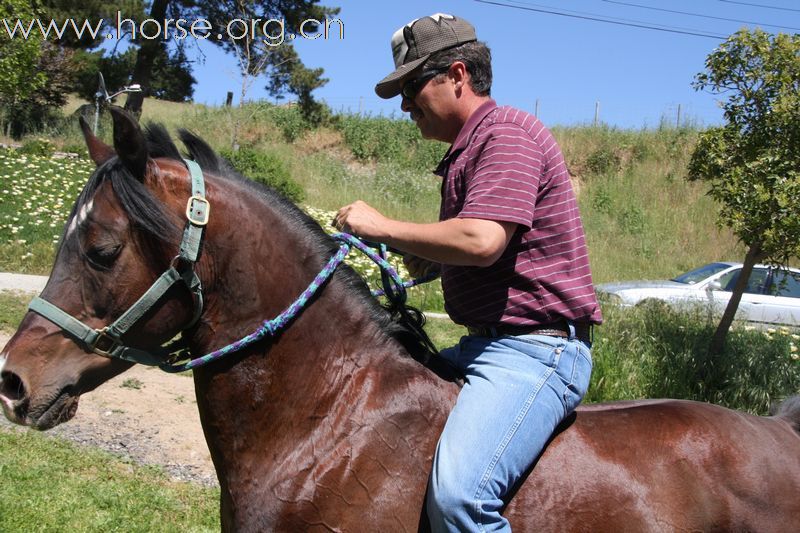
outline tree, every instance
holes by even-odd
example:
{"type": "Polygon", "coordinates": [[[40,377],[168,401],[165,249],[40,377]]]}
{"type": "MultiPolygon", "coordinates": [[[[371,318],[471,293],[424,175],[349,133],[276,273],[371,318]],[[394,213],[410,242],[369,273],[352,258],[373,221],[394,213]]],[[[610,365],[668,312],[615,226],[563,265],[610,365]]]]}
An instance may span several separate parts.
{"type": "MultiPolygon", "coordinates": [[[[302,25],[305,33],[310,34],[316,30],[315,24],[308,20],[323,20],[338,13],[338,8],[330,8],[318,5],[319,0],[230,0],[222,1],[200,0],[153,0],[148,17],[157,20],[173,19],[198,20],[202,19],[208,21],[211,28],[203,34],[209,37],[207,41],[241,57],[247,57],[246,68],[250,69],[244,75],[260,75],[263,71],[280,67],[283,56],[274,53],[269,49],[280,48],[294,49],[284,36],[291,31],[296,34],[302,25]],[[255,32],[245,31],[241,24],[231,24],[237,20],[244,21],[244,25],[255,32]],[[253,25],[252,22],[260,19],[261,23],[253,25]],[[269,20],[276,21],[269,24],[264,23],[269,20]]],[[[162,39],[142,39],[138,52],[132,82],[140,84],[146,92],[150,86],[154,61],[165,45],[162,39]]],[[[144,93],[130,93],[124,107],[133,113],[140,114],[144,93]]],[[[300,72],[305,68],[299,60],[292,62],[292,68],[300,72]]],[[[287,84],[282,89],[293,93],[297,88],[287,84]]],[[[322,69],[318,69],[317,79],[321,74],[322,69]]]]}
{"type": "Polygon", "coordinates": [[[690,180],[704,180],[710,185],[710,195],[721,204],[719,224],[728,226],[747,248],[742,271],[709,348],[711,355],[720,354],[753,267],[758,262],[781,265],[800,255],[800,130],[800,35],[772,35],[760,30],[741,30],[730,37],[707,57],[705,72],[697,74],[693,85],[696,90],[704,89],[728,97],[722,104],[726,124],[709,129],[701,134],[690,161],[688,176],[690,180]]]}
{"type": "MultiPolygon", "coordinates": [[[[131,83],[131,75],[136,61],[137,49],[131,46],[125,52],[110,55],[106,55],[103,50],[93,51],[77,50],[73,62],[76,71],[75,87],[77,92],[82,98],[92,101],[98,86],[97,72],[103,73],[107,89],[111,92],[131,83]]],[[[158,55],[154,61],[152,82],[148,94],[161,100],[181,102],[191,100],[194,90],[195,79],[191,73],[191,66],[181,46],[173,50],[164,50],[164,55],[158,55]]]]}
{"type": "MultiPolygon", "coordinates": [[[[36,68],[41,54],[41,37],[34,33],[28,39],[17,36],[12,39],[5,30],[0,33],[0,87],[0,103],[3,107],[23,101],[35,91],[43,87],[47,81],[45,74],[36,68]]],[[[28,0],[11,0],[0,3],[0,18],[5,19],[10,22],[17,19],[24,20],[30,20],[36,16],[28,0]]]]}

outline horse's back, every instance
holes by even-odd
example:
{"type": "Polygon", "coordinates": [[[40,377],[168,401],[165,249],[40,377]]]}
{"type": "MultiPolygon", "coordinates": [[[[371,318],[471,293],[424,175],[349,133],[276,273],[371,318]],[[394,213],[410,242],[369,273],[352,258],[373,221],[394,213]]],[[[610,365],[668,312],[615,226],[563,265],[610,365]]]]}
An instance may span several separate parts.
{"type": "Polygon", "coordinates": [[[680,530],[797,531],[800,519],[800,436],[787,421],[779,417],[764,418],[733,411],[709,404],[686,401],[664,400],[604,404],[582,407],[563,424],[508,507],[506,514],[517,531],[669,531],[680,530]]]}

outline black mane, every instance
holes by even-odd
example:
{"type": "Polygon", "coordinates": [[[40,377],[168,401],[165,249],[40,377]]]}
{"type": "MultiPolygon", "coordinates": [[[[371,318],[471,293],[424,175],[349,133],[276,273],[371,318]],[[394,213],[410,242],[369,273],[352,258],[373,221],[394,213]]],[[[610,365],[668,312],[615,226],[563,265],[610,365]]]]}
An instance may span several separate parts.
{"type": "MultiPolygon", "coordinates": [[[[182,230],[155,196],[125,168],[118,158],[114,157],[97,168],[90,178],[79,197],[68,220],[72,221],[81,208],[94,194],[103,181],[109,180],[123,208],[136,228],[143,234],[145,243],[162,249],[166,245],[173,245],[179,241],[182,230]]],[[[188,157],[198,163],[203,171],[241,184],[263,199],[273,209],[277,210],[282,217],[309,238],[303,240],[310,245],[323,263],[338,251],[339,246],[319,225],[315,220],[282,195],[269,187],[243,177],[227,162],[215,153],[209,145],[198,136],[186,130],[179,130],[179,136],[188,151],[188,157]]],[[[352,268],[344,264],[337,268],[334,276],[345,284],[350,292],[365,305],[371,317],[385,334],[399,342],[416,359],[426,361],[431,352],[414,331],[425,321],[420,313],[412,308],[410,314],[382,307],[371,294],[365,282],[352,268]]],[[[163,125],[151,124],[144,131],[148,146],[150,158],[166,158],[182,162],[184,157],[163,125]]]]}

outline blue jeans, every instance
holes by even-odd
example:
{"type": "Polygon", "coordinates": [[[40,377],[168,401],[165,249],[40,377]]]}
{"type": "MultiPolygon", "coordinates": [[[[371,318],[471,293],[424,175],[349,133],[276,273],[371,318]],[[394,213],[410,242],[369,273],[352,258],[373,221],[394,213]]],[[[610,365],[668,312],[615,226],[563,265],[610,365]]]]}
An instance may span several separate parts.
{"type": "Polygon", "coordinates": [[[427,510],[434,532],[510,531],[509,523],[500,513],[504,505],[502,498],[531,466],[560,422],[577,407],[587,390],[592,369],[590,346],[578,340],[539,335],[489,337],[464,336],[457,345],[440,353],[466,375],[465,384],[447,421],[437,447],[428,489],[427,510]]]}

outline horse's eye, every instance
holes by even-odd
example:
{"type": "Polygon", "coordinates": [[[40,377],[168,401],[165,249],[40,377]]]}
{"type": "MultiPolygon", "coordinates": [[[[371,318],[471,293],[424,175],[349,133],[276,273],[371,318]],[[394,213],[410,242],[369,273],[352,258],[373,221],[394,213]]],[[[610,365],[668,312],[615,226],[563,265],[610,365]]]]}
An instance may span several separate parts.
{"type": "Polygon", "coordinates": [[[89,264],[95,268],[103,270],[109,269],[113,264],[118,256],[122,248],[122,244],[117,244],[115,245],[110,245],[93,247],[88,250],[86,254],[89,264]]]}

